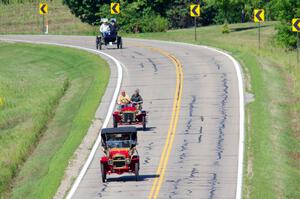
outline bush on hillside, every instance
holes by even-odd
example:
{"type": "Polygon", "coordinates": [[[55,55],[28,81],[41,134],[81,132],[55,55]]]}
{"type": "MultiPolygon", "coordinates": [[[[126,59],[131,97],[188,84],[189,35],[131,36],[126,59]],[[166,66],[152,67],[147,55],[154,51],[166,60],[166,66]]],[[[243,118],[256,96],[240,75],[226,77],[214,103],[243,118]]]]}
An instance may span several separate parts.
{"type": "Polygon", "coordinates": [[[275,0],[270,2],[270,7],[272,10],[272,14],[275,20],[278,20],[282,22],[280,24],[276,26],[277,33],[275,37],[275,41],[282,46],[286,47],[288,49],[292,49],[296,48],[296,34],[292,32],[292,28],[291,23],[292,19],[296,17],[300,17],[300,1],[298,0],[275,0]]]}
{"type": "Polygon", "coordinates": [[[291,24],[289,23],[284,23],[282,22],[276,26],[276,30],[278,31],[275,37],[276,42],[280,45],[287,48],[288,49],[295,49],[297,45],[296,33],[293,33],[291,30],[291,24]]]}
{"type": "Polygon", "coordinates": [[[168,28],[168,20],[158,15],[159,16],[147,16],[146,19],[145,17],[141,23],[141,32],[162,32],[167,30],[168,28]]]}
{"type": "Polygon", "coordinates": [[[225,34],[229,34],[230,32],[230,30],[227,22],[225,23],[224,24],[222,29],[222,33],[225,34]]]}

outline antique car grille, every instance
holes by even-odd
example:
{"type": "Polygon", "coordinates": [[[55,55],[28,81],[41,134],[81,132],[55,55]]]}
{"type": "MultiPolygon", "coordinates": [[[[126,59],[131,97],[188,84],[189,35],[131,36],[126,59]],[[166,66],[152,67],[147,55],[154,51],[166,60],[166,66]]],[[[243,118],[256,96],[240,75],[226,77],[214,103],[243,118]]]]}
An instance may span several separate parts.
{"type": "Polygon", "coordinates": [[[123,156],[117,156],[113,158],[113,165],[116,169],[117,168],[125,167],[125,157],[123,156]]]}
{"type": "Polygon", "coordinates": [[[124,122],[128,122],[128,123],[136,121],[135,120],[135,114],[132,112],[124,112],[123,114],[123,118],[124,122]]]}
{"type": "Polygon", "coordinates": [[[113,162],[113,166],[116,168],[120,168],[125,167],[125,160],[123,161],[115,161],[113,162]]]}

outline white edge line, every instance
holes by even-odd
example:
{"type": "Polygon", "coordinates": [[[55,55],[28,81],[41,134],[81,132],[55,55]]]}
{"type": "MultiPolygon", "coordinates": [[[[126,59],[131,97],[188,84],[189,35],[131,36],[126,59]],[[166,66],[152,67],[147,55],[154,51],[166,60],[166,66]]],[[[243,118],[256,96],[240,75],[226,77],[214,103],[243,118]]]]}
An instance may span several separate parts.
{"type": "MultiPolygon", "coordinates": [[[[141,40],[166,43],[177,44],[196,47],[199,48],[204,48],[212,50],[224,55],[232,61],[234,65],[236,72],[238,81],[239,99],[239,110],[240,119],[239,124],[240,122],[239,131],[240,129],[239,138],[239,147],[238,162],[237,181],[235,199],[242,199],[243,176],[243,172],[244,150],[245,134],[244,123],[245,119],[244,100],[244,92],[243,79],[243,75],[241,66],[237,60],[227,52],[213,47],[202,45],[191,44],[182,42],[167,41],[157,40],[142,39],[138,39],[136,40],[141,40]]],[[[132,39],[136,39],[134,38],[129,38],[132,39]]]]}
{"type": "MultiPolygon", "coordinates": [[[[26,43],[41,44],[53,45],[58,46],[68,47],[75,48],[99,54],[106,56],[112,60],[113,60],[117,67],[117,81],[115,89],[109,108],[105,119],[101,129],[106,128],[109,122],[111,116],[113,112],[121,86],[123,75],[122,67],[120,62],[117,59],[110,55],[96,50],[82,47],[65,44],[52,43],[46,42],[38,42],[25,40],[5,39],[1,39],[0,37],[0,40],[5,41],[9,41],[26,43]]],[[[85,163],[71,188],[66,197],[66,199],[71,199],[74,194],[76,191],[80,183],[87,171],[94,157],[98,147],[101,141],[101,134],[99,133],[96,141],[85,163]]]]}

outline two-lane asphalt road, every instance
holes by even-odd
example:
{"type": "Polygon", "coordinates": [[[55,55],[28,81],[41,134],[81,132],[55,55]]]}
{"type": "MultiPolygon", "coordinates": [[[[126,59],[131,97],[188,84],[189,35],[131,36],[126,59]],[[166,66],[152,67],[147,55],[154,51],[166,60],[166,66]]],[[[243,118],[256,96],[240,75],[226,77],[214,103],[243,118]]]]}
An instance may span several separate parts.
{"type": "MultiPolygon", "coordinates": [[[[241,79],[238,79],[236,68],[233,61],[226,55],[211,49],[203,47],[154,41],[150,41],[130,39],[124,39],[124,49],[104,49],[103,52],[111,55],[120,61],[123,65],[123,77],[122,88],[131,93],[138,87],[144,99],[144,108],[149,112],[148,123],[149,131],[139,131],[138,138],[138,150],[141,158],[140,181],[135,181],[133,176],[128,175],[116,176],[108,176],[108,183],[101,183],[99,160],[103,152],[100,147],[74,195],[73,198],[140,198],[226,198],[231,199],[236,197],[238,173],[239,165],[240,137],[243,126],[241,118],[243,118],[243,95],[241,91],[241,79]]],[[[67,36],[0,36],[0,38],[67,44],[95,49],[95,37],[67,36]]],[[[112,77],[116,76],[114,65],[110,62],[112,69],[112,77]]],[[[104,117],[108,108],[103,106],[102,113],[104,117]]],[[[112,94],[107,93],[105,100],[111,98],[112,94]]]]}

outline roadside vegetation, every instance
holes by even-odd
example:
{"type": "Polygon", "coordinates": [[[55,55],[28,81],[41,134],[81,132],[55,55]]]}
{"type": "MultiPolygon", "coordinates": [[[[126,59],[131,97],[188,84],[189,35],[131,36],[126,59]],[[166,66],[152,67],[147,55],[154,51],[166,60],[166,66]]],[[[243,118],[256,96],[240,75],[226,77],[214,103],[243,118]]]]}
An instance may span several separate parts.
{"type": "MultiPolygon", "coordinates": [[[[45,15],[45,19],[49,25],[49,34],[94,35],[99,34],[98,27],[102,18],[117,18],[117,22],[121,28],[120,31],[128,33],[161,32],[171,29],[185,28],[193,26],[194,22],[194,18],[190,16],[190,3],[199,3],[201,6],[201,16],[196,19],[198,24],[204,26],[220,24],[224,24],[224,28],[223,32],[227,32],[226,28],[228,24],[249,22],[253,21],[253,10],[256,8],[264,8],[266,21],[280,21],[276,26],[276,40],[277,44],[290,49],[296,49],[296,34],[291,31],[291,19],[300,16],[300,0],[270,0],[266,1],[256,0],[207,0],[203,1],[169,0],[153,0],[155,1],[145,0],[134,1],[120,0],[113,2],[119,2],[121,6],[121,12],[117,15],[111,15],[110,10],[110,0],[87,0],[83,1],[73,0],[46,0],[49,6],[49,14],[45,15]]],[[[43,18],[38,12],[40,0],[0,0],[0,34],[19,33],[42,34],[42,29],[43,18]]]]}
{"type": "Polygon", "coordinates": [[[300,65],[296,61],[296,52],[283,49],[274,45],[275,27],[277,23],[273,22],[263,24],[261,31],[261,50],[258,49],[257,34],[257,26],[252,23],[242,24],[235,24],[229,25],[230,34],[222,34],[223,26],[221,25],[197,28],[198,41],[194,41],[194,29],[186,29],[174,30],[162,33],[129,34],[128,37],[184,42],[196,44],[202,44],[216,47],[231,52],[235,58],[239,60],[243,67],[245,76],[246,87],[246,91],[254,95],[255,100],[247,105],[246,150],[245,158],[244,198],[250,199],[263,198],[267,199],[282,198],[300,198],[300,175],[299,171],[300,165],[300,127],[299,123],[300,117],[300,65]]]}
{"type": "Polygon", "coordinates": [[[56,192],[68,163],[74,152],[81,142],[94,118],[95,113],[108,82],[110,72],[107,63],[97,56],[83,51],[67,48],[39,45],[8,43],[0,42],[0,97],[2,102],[0,106],[0,198],[52,198],[56,192]]]}

